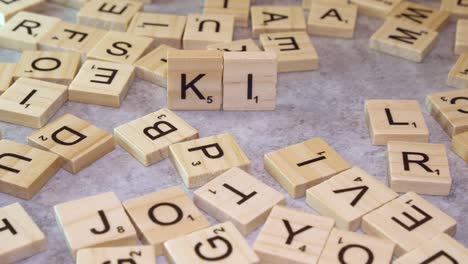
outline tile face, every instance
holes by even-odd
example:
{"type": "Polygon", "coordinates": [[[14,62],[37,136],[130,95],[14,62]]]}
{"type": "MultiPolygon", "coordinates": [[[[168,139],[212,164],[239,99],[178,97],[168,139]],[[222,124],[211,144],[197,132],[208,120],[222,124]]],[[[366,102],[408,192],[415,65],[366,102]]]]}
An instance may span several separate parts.
{"type": "Polygon", "coordinates": [[[136,232],[121,203],[116,195],[111,192],[101,194],[59,204],[54,206],[57,223],[64,234],[69,248],[74,259],[78,250],[85,248],[124,246],[130,246],[137,245],[137,239],[136,232]]]}
{"type": "Polygon", "coordinates": [[[463,132],[468,131],[468,89],[463,89],[461,90],[453,90],[445,92],[440,92],[429,94],[426,98],[426,106],[433,116],[450,136],[453,136],[463,132]]]}
{"type": "Polygon", "coordinates": [[[468,257],[468,250],[461,244],[454,239],[449,236],[445,234],[439,234],[439,235],[430,240],[426,241],[420,246],[399,258],[393,263],[398,264],[407,264],[430,263],[463,263],[468,257]]]}
{"type": "Polygon", "coordinates": [[[352,232],[333,229],[330,235],[320,258],[319,264],[330,264],[353,263],[378,263],[387,264],[391,263],[395,244],[386,240],[352,232]]]}
{"type": "Polygon", "coordinates": [[[47,247],[47,243],[45,235],[43,233],[19,203],[16,203],[0,208],[0,217],[1,223],[0,234],[0,238],[4,243],[0,243],[0,258],[3,263],[14,263],[20,260],[34,255],[42,251],[45,251],[47,247]]]}
{"type": "Polygon", "coordinates": [[[252,31],[252,35],[256,38],[260,36],[260,34],[265,33],[292,32],[299,31],[306,31],[306,24],[302,6],[251,6],[252,31]]]}
{"type": "Polygon", "coordinates": [[[468,51],[468,19],[459,19],[457,23],[456,35],[455,48],[455,53],[458,54],[467,53],[468,51]]]}
{"type": "Polygon", "coordinates": [[[409,192],[375,210],[364,217],[362,228],[365,233],[390,240],[396,244],[395,254],[399,256],[414,249],[427,240],[432,238],[441,233],[454,234],[456,229],[456,221],[452,218],[413,192],[409,192]]]}
{"type": "Polygon", "coordinates": [[[295,209],[288,208],[281,206],[274,207],[265,224],[262,228],[253,246],[254,249],[261,259],[262,263],[280,264],[285,263],[302,263],[306,264],[314,263],[318,263],[319,257],[326,243],[328,237],[334,225],[333,219],[314,215],[295,209]]]}
{"type": "Polygon", "coordinates": [[[28,138],[28,144],[41,149],[48,150],[61,156],[64,161],[63,168],[68,171],[75,174],[84,168],[90,165],[114,149],[114,143],[112,135],[106,131],[94,126],[86,121],[74,116],[70,114],[66,114],[43,128],[31,134],[28,138]]]}
{"type": "Polygon", "coordinates": [[[108,248],[110,247],[100,248],[92,248],[82,249],[78,251],[77,256],[77,264],[102,264],[106,263],[108,264],[112,263],[145,264],[156,264],[156,260],[155,253],[153,248],[149,246],[136,246],[132,247],[116,247],[108,248]]]}
{"type": "Polygon", "coordinates": [[[274,110],[276,107],[277,81],[278,68],[277,65],[277,57],[276,53],[270,52],[226,52],[224,55],[223,87],[223,110],[274,110]]]}
{"type": "Polygon", "coordinates": [[[378,0],[350,0],[351,3],[358,5],[359,9],[359,13],[362,14],[370,16],[376,16],[374,17],[384,18],[390,14],[392,10],[393,10],[404,0],[384,0],[386,1],[378,0]]]}
{"type": "Polygon", "coordinates": [[[246,170],[250,169],[250,161],[237,143],[232,135],[227,133],[217,135],[175,144],[170,146],[170,157],[174,165],[181,176],[186,186],[190,188],[198,187],[203,185],[231,168],[236,167],[246,170]]]}
{"type": "Polygon", "coordinates": [[[44,4],[45,0],[6,0],[4,1],[0,1],[0,26],[4,25],[7,21],[7,20],[13,16],[17,13],[24,10],[33,9],[38,6],[44,4]]]}
{"type": "Polygon", "coordinates": [[[462,89],[468,89],[468,54],[462,54],[459,58],[454,66],[453,66],[448,75],[447,84],[454,87],[462,89]]]}
{"type": "Polygon", "coordinates": [[[169,50],[167,59],[168,63],[167,102],[168,108],[172,110],[220,110],[222,103],[222,86],[223,64],[223,53],[219,51],[198,51],[176,50],[169,50]],[[196,69],[192,65],[197,65],[196,69]]]}
{"type": "Polygon", "coordinates": [[[139,36],[149,37],[154,39],[153,46],[157,47],[164,44],[178,49],[182,48],[182,39],[184,32],[187,18],[184,16],[156,13],[137,13],[133,18],[127,31],[127,33],[139,36]]]}
{"type": "Polygon", "coordinates": [[[237,264],[241,263],[248,264],[259,263],[258,257],[232,223],[226,222],[197,232],[168,241],[164,245],[166,258],[172,263],[214,263],[237,264]]]}
{"type": "Polygon", "coordinates": [[[286,147],[269,153],[264,155],[264,164],[265,168],[283,187],[293,198],[298,198],[304,196],[307,189],[320,183],[337,174],[350,168],[352,166],[346,161],[329,145],[322,138],[312,138],[304,142],[286,147]]]}
{"type": "Polygon", "coordinates": [[[16,65],[16,63],[0,63],[0,95],[6,91],[9,87],[12,84],[16,65]]]}
{"type": "Polygon", "coordinates": [[[309,10],[311,5],[311,4],[320,3],[324,3],[341,4],[348,4],[348,0],[303,0],[302,2],[302,6],[305,10],[309,10]]]}
{"type": "Polygon", "coordinates": [[[0,48],[18,50],[20,51],[25,50],[38,50],[38,42],[61,21],[60,19],[53,17],[22,11],[13,16],[0,30],[0,48]]]}
{"type": "Polygon", "coordinates": [[[77,20],[79,24],[90,26],[107,30],[126,31],[129,24],[132,18],[138,11],[142,9],[143,5],[137,1],[115,0],[91,0],[83,6],[77,15],[77,20]]]}
{"type": "Polygon", "coordinates": [[[354,34],[357,19],[358,9],[356,5],[348,5],[328,3],[319,2],[319,3],[311,5],[307,24],[308,32],[309,34],[322,36],[348,38],[352,38],[354,34]]]}
{"type": "Polygon", "coordinates": [[[468,6],[465,1],[461,0],[441,0],[441,5],[440,9],[446,11],[450,12],[454,15],[461,18],[468,18],[468,6]]]}
{"type": "Polygon", "coordinates": [[[109,62],[93,60],[87,60],[83,65],[76,77],[70,85],[69,88],[69,100],[78,102],[94,104],[113,107],[119,107],[125,98],[130,87],[133,82],[135,74],[135,67],[131,65],[109,62]]]}
{"type": "Polygon", "coordinates": [[[59,156],[53,153],[45,151],[4,139],[0,141],[0,192],[5,193],[24,199],[31,199],[61,167],[61,161],[59,156]]]}
{"type": "Polygon", "coordinates": [[[452,142],[452,150],[463,159],[463,160],[468,161],[468,132],[464,132],[453,137],[452,142]]]}
{"type": "Polygon", "coordinates": [[[145,245],[152,245],[156,255],[163,255],[163,243],[169,240],[209,227],[210,223],[207,220],[180,187],[172,187],[167,189],[156,192],[126,201],[124,206],[131,219],[138,231],[140,238],[145,245]]]}
{"type": "Polygon", "coordinates": [[[37,80],[26,78],[20,78],[5,92],[0,97],[0,120],[2,121],[35,128],[42,128],[56,112],[67,100],[67,87],[63,85],[37,80]]]}
{"type": "Polygon", "coordinates": [[[251,39],[244,39],[242,40],[236,40],[231,42],[208,45],[206,48],[209,50],[217,50],[227,52],[250,52],[261,51],[260,49],[255,42],[251,39]]]}
{"type": "Polygon", "coordinates": [[[205,0],[203,12],[205,14],[231,15],[235,17],[235,26],[247,27],[249,26],[250,0],[205,0]]]}
{"type": "Polygon", "coordinates": [[[433,47],[435,43],[438,33],[435,31],[422,26],[400,21],[387,20],[382,27],[377,30],[372,36],[370,42],[370,46],[371,48],[380,52],[395,56],[416,62],[422,62],[423,60],[433,47]]]}
{"type": "Polygon", "coordinates": [[[197,14],[190,14],[187,18],[187,23],[183,38],[183,47],[187,50],[201,50],[206,49],[207,46],[211,44],[231,42],[233,38],[234,28],[234,17],[229,15],[197,14]]]}
{"type": "Polygon", "coordinates": [[[397,193],[393,191],[378,180],[361,169],[353,166],[353,168],[340,173],[328,180],[307,190],[307,198],[305,202],[321,214],[335,219],[337,227],[341,229],[354,231],[360,228],[361,221],[363,216],[390,201],[398,197],[397,193]]]}
{"type": "Polygon", "coordinates": [[[276,205],[285,203],[284,195],[258,180],[244,171],[238,168],[232,168],[218,177],[209,182],[194,192],[194,201],[197,206],[221,222],[227,221],[231,221],[243,235],[247,235],[265,222],[272,208],[276,205]]]}
{"type": "Polygon", "coordinates": [[[367,100],[365,104],[366,118],[373,145],[385,145],[389,141],[427,142],[429,139],[429,132],[420,108],[418,101],[414,100],[367,100]]]}
{"type": "Polygon", "coordinates": [[[80,56],[78,53],[70,52],[39,51],[24,51],[22,54],[15,70],[15,78],[25,77],[35,79],[67,85],[73,80],[80,66],[80,56]]]}
{"type": "Polygon", "coordinates": [[[93,59],[114,62],[125,64],[132,64],[144,55],[151,47],[153,40],[152,38],[135,36],[125,33],[113,31],[109,31],[94,47],[87,55],[87,59],[93,59]]]}
{"type": "Polygon", "coordinates": [[[152,51],[140,59],[134,64],[136,68],[136,74],[138,78],[142,79],[155,84],[166,89],[167,85],[167,54],[169,50],[176,50],[169,46],[162,44],[157,48],[152,51]]]}
{"type": "Polygon", "coordinates": [[[404,1],[399,4],[398,5],[387,17],[386,19],[393,19],[398,20],[418,26],[423,26],[433,30],[439,31],[448,21],[450,13],[445,11],[440,11],[427,6],[411,2],[404,1]]]}

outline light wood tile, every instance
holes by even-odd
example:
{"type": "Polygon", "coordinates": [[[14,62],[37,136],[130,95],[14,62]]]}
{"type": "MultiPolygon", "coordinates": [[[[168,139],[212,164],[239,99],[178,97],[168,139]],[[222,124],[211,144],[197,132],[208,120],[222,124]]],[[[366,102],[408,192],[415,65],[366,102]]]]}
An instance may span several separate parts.
{"type": "Polygon", "coordinates": [[[45,0],[7,0],[3,1],[0,1],[0,26],[2,26],[13,16],[19,12],[22,11],[34,9],[44,4],[45,0]]]}
{"type": "Polygon", "coordinates": [[[302,2],[302,6],[305,10],[309,10],[311,5],[312,4],[319,3],[323,3],[340,4],[348,4],[348,0],[303,0],[302,2]]]}
{"type": "Polygon", "coordinates": [[[454,136],[452,140],[452,150],[463,159],[463,160],[468,162],[468,132],[465,132],[454,136]]]}
{"type": "Polygon", "coordinates": [[[445,11],[440,11],[424,5],[412,2],[403,1],[394,8],[392,12],[389,13],[386,19],[392,19],[401,21],[412,24],[418,26],[422,26],[437,31],[441,30],[447,23],[450,15],[450,13],[445,11]]]}
{"type": "Polygon", "coordinates": [[[217,50],[227,52],[250,52],[261,51],[259,47],[257,45],[254,40],[250,39],[245,39],[241,40],[236,40],[231,42],[214,44],[206,46],[207,50],[217,50]]]}
{"type": "Polygon", "coordinates": [[[356,5],[347,4],[349,5],[318,2],[311,5],[307,24],[308,34],[331,37],[353,38],[357,19],[358,9],[356,5]]]}
{"type": "Polygon", "coordinates": [[[455,48],[455,54],[459,54],[468,53],[468,19],[459,19],[457,23],[456,35],[455,48]]]}
{"type": "Polygon", "coordinates": [[[203,13],[206,14],[231,15],[235,17],[235,25],[242,27],[249,27],[249,20],[250,8],[251,0],[205,0],[204,5],[203,13]]]}
{"type": "Polygon", "coordinates": [[[117,247],[95,248],[82,249],[78,251],[76,264],[109,264],[113,263],[124,264],[126,263],[131,264],[156,264],[156,258],[155,253],[153,248],[149,246],[136,246],[132,247],[117,247]]]}
{"type": "Polygon", "coordinates": [[[190,14],[187,18],[187,22],[183,38],[183,47],[187,50],[201,50],[206,49],[207,46],[213,44],[230,42],[233,40],[234,28],[234,17],[229,15],[198,14],[190,14]]]}
{"type": "Polygon", "coordinates": [[[441,4],[440,9],[446,11],[450,12],[455,16],[461,18],[468,18],[468,6],[464,0],[441,0],[441,4]]]}
{"type": "Polygon", "coordinates": [[[448,75],[447,84],[447,85],[462,89],[468,89],[468,53],[464,54],[462,54],[458,59],[456,63],[451,69],[448,75]]]}
{"type": "Polygon", "coordinates": [[[2,94],[9,88],[13,81],[15,69],[16,67],[16,63],[0,63],[0,95],[2,94]]]}
{"type": "Polygon", "coordinates": [[[55,3],[63,6],[72,8],[77,9],[79,9],[83,7],[85,3],[89,2],[89,0],[49,0],[49,2],[55,3]]]}
{"type": "Polygon", "coordinates": [[[77,20],[79,24],[107,30],[126,31],[131,20],[136,13],[142,9],[143,4],[135,1],[119,0],[91,0],[82,7],[77,15],[77,20]]]}
{"type": "Polygon", "coordinates": [[[306,24],[302,6],[251,6],[252,33],[253,37],[257,38],[263,33],[293,32],[306,31],[306,24]]]}
{"type": "Polygon", "coordinates": [[[136,66],[136,74],[138,78],[142,79],[155,84],[166,89],[167,85],[167,52],[170,50],[176,50],[169,46],[163,44],[146,55],[133,64],[136,66]]]}
{"type": "Polygon", "coordinates": [[[351,3],[358,5],[359,9],[359,14],[367,15],[368,16],[372,16],[384,19],[386,17],[391,13],[391,11],[395,9],[403,0],[384,0],[386,1],[378,0],[350,0],[351,3]]]}

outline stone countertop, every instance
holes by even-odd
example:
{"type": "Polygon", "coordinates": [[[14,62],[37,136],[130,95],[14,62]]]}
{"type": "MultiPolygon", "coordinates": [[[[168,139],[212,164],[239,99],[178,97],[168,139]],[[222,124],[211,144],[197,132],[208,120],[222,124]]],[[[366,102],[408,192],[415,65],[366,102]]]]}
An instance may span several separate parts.
{"type": "MultiPolygon", "coordinates": [[[[454,18],[443,30],[434,49],[421,64],[415,63],[376,52],[369,49],[369,38],[384,21],[360,15],[354,39],[343,39],[311,37],[320,57],[320,71],[279,74],[278,101],[276,112],[176,112],[199,131],[201,137],[213,135],[227,131],[232,133],[252,162],[251,174],[276,189],[286,194],[288,206],[312,212],[303,199],[292,200],[281,187],[263,168],[263,154],[317,136],[324,138],[350,163],[363,169],[383,182],[387,182],[387,170],[386,147],[371,145],[364,113],[364,100],[369,99],[417,99],[420,103],[431,134],[430,143],[444,143],[449,150],[450,139],[440,126],[429,114],[424,105],[425,96],[429,93],[454,89],[446,85],[447,74],[457,58],[453,51],[455,35],[455,22],[454,18]]],[[[59,203],[113,190],[122,201],[175,185],[185,186],[168,158],[150,167],[145,167],[117,145],[117,149],[76,175],[60,170],[31,201],[26,201],[0,193],[0,207],[19,201],[32,216],[48,238],[48,250],[26,260],[21,263],[73,263],[64,239],[55,221],[53,206],[59,203]]],[[[126,99],[120,109],[68,102],[59,110],[54,119],[66,113],[74,114],[110,132],[118,126],[164,107],[166,103],[166,90],[144,81],[137,79],[130,89],[126,99]]],[[[451,172],[453,179],[453,188],[449,197],[423,196],[458,221],[456,239],[468,246],[468,165],[452,151],[448,151],[451,172]]],[[[153,4],[145,7],[145,11],[184,14],[201,12],[203,1],[159,0],[153,4]]],[[[0,122],[0,128],[5,138],[24,143],[33,129],[0,122]]],[[[75,21],[76,10],[66,9],[58,5],[47,4],[42,12],[69,21],[75,21]]],[[[0,61],[13,62],[19,59],[19,53],[0,49],[0,61]]],[[[276,4],[301,5],[301,0],[256,0],[256,4],[276,4]]],[[[250,30],[237,27],[235,39],[250,38],[250,30]]],[[[254,243],[258,230],[247,237],[249,242],[254,243]]],[[[440,1],[431,0],[421,1],[436,7],[440,1]]],[[[167,263],[161,257],[158,263],[167,263]]],[[[191,194],[193,190],[186,190],[191,194]]]]}

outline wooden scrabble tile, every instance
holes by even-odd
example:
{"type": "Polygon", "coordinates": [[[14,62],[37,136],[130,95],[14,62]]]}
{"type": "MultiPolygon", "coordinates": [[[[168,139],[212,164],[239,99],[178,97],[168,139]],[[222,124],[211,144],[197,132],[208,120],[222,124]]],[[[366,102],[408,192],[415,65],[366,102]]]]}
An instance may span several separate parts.
{"type": "Polygon", "coordinates": [[[447,155],[444,144],[436,144],[408,142],[390,141],[387,146],[388,152],[388,171],[390,187],[397,192],[404,192],[413,191],[420,194],[435,195],[449,195],[452,183],[447,155]]]}
{"type": "Polygon", "coordinates": [[[67,87],[63,85],[27,78],[20,78],[5,92],[0,97],[0,120],[2,121],[35,128],[40,128],[47,124],[49,120],[67,100],[67,87]]]}
{"type": "Polygon", "coordinates": [[[333,219],[325,217],[313,215],[300,210],[288,208],[281,206],[275,206],[272,210],[265,224],[258,235],[253,247],[263,263],[279,264],[286,263],[301,263],[308,264],[317,263],[329,235],[334,225],[333,219]]]}
{"type": "Polygon", "coordinates": [[[234,16],[235,20],[235,26],[248,27],[249,25],[250,1],[251,0],[205,0],[203,12],[205,14],[230,15],[234,16]]]}
{"type": "Polygon", "coordinates": [[[123,33],[114,31],[109,31],[94,47],[87,55],[87,59],[92,59],[108,61],[126,64],[133,64],[150,50],[153,40],[152,38],[136,36],[131,35],[127,33],[123,33]]]}
{"type": "Polygon", "coordinates": [[[468,250],[460,243],[446,234],[442,233],[430,240],[426,241],[420,246],[399,258],[395,260],[394,264],[398,264],[437,263],[462,263],[468,259],[468,250]]]}
{"type": "Polygon", "coordinates": [[[206,46],[207,50],[217,50],[227,52],[250,52],[261,51],[261,50],[254,41],[255,40],[249,39],[245,39],[241,40],[236,40],[231,42],[214,44],[206,46]]]}
{"type": "Polygon", "coordinates": [[[303,0],[302,2],[302,6],[305,10],[309,10],[311,5],[312,4],[319,3],[323,3],[340,4],[348,4],[348,0],[303,0]]]}
{"type": "Polygon", "coordinates": [[[77,15],[77,20],[79,24],[85,25],[108,30],[122,31],[126,31],[131,20],[136,13],[142,9],[143,4],[136,1],[118,0],[91,0],[82,7],[77,15]]]}
{"type": "Polygon", "coordinates": [[[459,90],[454,90],[429,94],[426,98],[426,106],[431,114],[451,137],[462,132],[468,131],[468,89],[463,89],[459,90]]]}
{"type": "Polygon", "coordinates": [[[167,70],[168,74],[167,91],[167,105],[169,109],[176,110],[220,110],[222,105],[222,86],[223,64],[223,52],[217,51],[198,51],[176,50],[169,50],[167,57],[168,63],[167,70]],[[192,66],[197,64],[197,68],[192,66]]]}
{"type": "Polygon", "coordinates": [[[304,196],[307,189],[320,183],[341,172],[351,168],[351,165],[346,161],[329,145],[322,139],[318,137],[265,154],[264,159],[264,164],[265,168],[282,186],[293,198],[298,198],[304,196]]]}
{"type": "Polygon", "coordinates": [[[438,34],[437,32],[428,28],[405,22],[392,20],[387,20],[372,36],[370,42],[370,47],[374,50],[416,62],[421,62],[431,50],[435,44],[438,34]]]}
{"type": "Polygon", "coordinates": [[[277,54],[278,64],[278,71],[281,72],[302,71],[315,70],[319,68],[319,57],[309,37],[306,32],[286,32],[282,33],[268,33],[260,35],[260,40],[265,51],[270,51],[277,54]]]}
{"type": "Polygon", "coordinates": [[[55,3],[63,6],[72,8],[79,9],[83,7],[85,3],[89,2],[89,0],[49,0],[49,2],[55,3]]]}
{"type": "Polygon", "coordinates": [[[390,19],[397,20],[405,22],[419,26],[423,26],[433,30],[438,31],[444,27],[448,21],[450,13],[445,11],[440,11],[424,5],[410,2],[403,1],[396,6],[388,15],[386,19],[390,19]]]}
{"type": "Polygon", "coordinates": [[[363,217],[362,228],[365,233],[390,240],[396,244],[395,254],[399,256],[414,249],[427,240],[441,233],[454,234],[456,229],[456,221],[452,218],[413,192],[409,192],[375,210],[363,217]]]}
{"type": "Polygon", "coordinates": [[[169,147],[170,151],[170,157],[174,165],[181,176],[186,186],[190,188],[199,187],[203,185],[231,168],[236,167],[243,169],[247,171],[250,167],[250,161],[231,134],[227,133],[217,135],[174,144],[169,147]]]}
{"type": "Polygon", "coordinates": [[[169,46],[163,44],[146,55],[133,64],[136,66],[136,74],[138,78],[142,79],[155,84],[164,88],[168,87],[167,86],[167,52],[170,50],[176,50],[169,46]]]}
{"type": "Polygon", "coordinates": [[[87,60],[83,65],[73,81],[69,87],[69,100],[78,102],[94,104],[113,107],[120,107],[127,94],[128,90],[133,82],[135,74],[135,67],[131,65],[111,62],[92,60],[87,60]]]}
{"type": "Polygon", "coordinates": [[[448,75],[447,84],[448,85],[458,88],[463,89],[468,89],[468,53],[461,55],[454,66],[451,69],[448,75]]]}
{"type": "Polygon", "coordinates": [[[4,26],[0,28],[0,48],[18,50],[20,51],[25,50],[38,50],[38,42],[61,21],[59,18],[52,17],[28,12],[22,11],[13,16],[4,26]]]}
{"type": "Polygon", "coordinates": [[[325,247],[321,254],[319,264],[363,263],[391,263],[395,244],[387,240],[352,232],[335,229],[333,229],[329,237],[325,247]]]}
{"type": "Polygon", "coordinates": [[[233,38],[234,30],[234,17],[229,15],[198,14],[190,14],[187,18],[187,23],[183,38],[183,47],[187,50],[201,50],[206,49],[207,46],[211,44],[231,42],[233,38]]]}
{"type": "Polygon", "coordinates": [[[158,256],[163,254],[163,243],[169,240],[209,227],[210,223],[208,221],[180,187],[172,187],[156,192],[152,193],[136,198],[124,202],[124,206],[132,221],[137,229],[141,241],[146,245],[152,245],[155,251],[158,256]]]}
{"type": "Polygon", "coordinates": [[[201,209],[221,222],[227,221],[231,221],[243,235],[247,235],[264,223],[273,207],[279,204],[285,204],[285,200],[284,195],[258,180],[244,171],[238,168],[232,168],[218,177],[209,182],[194,192],[194,203],[201,209]]]}
{"type": "Polygon", "coordinates": [[[468,161],[468,132],[465,132],[454,136],[452,139],[452,150],[458,155],[465,161],[468,161]]]}
{"type": "Polygon", "coordinates": [[[112,135],[106,131],[94,126],[86,121],[74,116],[70,114],[66,114],[43,128],[31,134],[28,138],[29,145],[43,149],[48,150],[61,156],[64,161],[63,168],[72,173],[77,173],[82,169],[90,165],[114,149],[114,143],[112,135]]]}
{"type": "Polygon", "coordinates": [[[0,95],[6,91],[9,88],[13,81],[14,74],[16,66],[16,63],[0,63],[0,95]]]}
{"type": "Polygon", "coordinates": [[[404,0],[384,0],[386,1],[378,0],[350,0],[351,3],[358,5],[359,9],[359,13],[362,14],[369,16],[372,16],[384,19],[404,0]]]}
{"type": "Polygon", "coordinates": [[[166,158],[169,156],[169,146],[173,144],[198,138],[198,131],[169,109],[164,108],[160,110],[115,128],[114,132],[114,136],[117,143],[145,166],[149,166],[166,158]]]}
{"type": "Polygon", "coordinates": [[[15,69],[15,79],[22,77],[35,79],[67,85],[71,83],[79,69],[81,60],[79,53],[69,52],[41,51],[24,51],[15,69]]]}
{"type": "Polygon", "coordinates": [[[182,48],[182,39],[184,32],[187,18],[184,16],[156,13],[144,13],[140,12],[135,15],[132,20],[127,31],[127,33],[140,36],[150,37],[154,39],[153,47],[157,47],[163,44],[179,49],[182,48]]]}
{"type": "Polygon", "coordinates": [[[369,130],[371,136],[372,144],[377,145],[386,145],[388,141],[428,142],[429,138],[429,132],[420,108],[418,101],[414,100],[366,100],[365,106],[366,118],[369,130]]]}
{"type": "Polygon", "coordinates": [[[15,263],[20,260],[34,255],[42,251],[45,251],[47,247],[47,242],[44,234],[34,222],[32,219],[19,203],[16,203],[0,208],[0,218],[1,222],[0,237],[2,243],[0,246],[0,260],[4,263],[15,263]]]}
{"type": "Polygon", "coordinates": [[[454,15],[461,18],[468,18],[468,6],[464,0],[441,0],[441,5],[440,9],[446,11],[450,12],[454,15]]]}
{"type": "Polygon", "coordinates": [[[277,65],[277,57],[276,53],[270,52],[225,52],[224,57],[223,88],[223,110],[274,110],[276,107],[277,81],[278,68],[277,65]]]}
{"type": "Polygon", "coordinates": [[[66,239],[67,244],[74,259],[78,250],[86,248],[127,246],[133,246],[138,244],[136,232],[121,203],[117,196],[113,192],[109,192],[87,197],[78,200],[70,201],[53,206],[57,222],[66,239]]]}
{"type": "Polygon", "coordinates": [[[306,31],[306,24],[302,6],[251,6],[252,32],[253,38],[258,38],[261,34],[266,33],[293,32],[306,31]]]}
{"type": "Polygon", "coordinates": [[[337,227],[341,229],[355,231],[360,227],[362,218],[366,214],[388,202],[398,197],[398,194],[383,184],[378,180],[361,169],[353,166],[353,168],[340,173],[328,180],[307,190],[307,198],[305,202],[321,214],[335,219],[337,227]]]}
{"type": "Polygon", "coordinates": [[[468,19],[459,19],[457,23],[456,35],[455,50],[455,54],[457,54],[468,53],[468,19]]]}
{"type": "Polygon", "coordinates": [[[61,162],[60,157],[56,154],[4,139],[0,141],[0,192],[24,199],[31,199],[61,167],[61,162]]]}
{"type": "Polygon", "coordinates": [[[0,1],[0,26],[2,26],[13,16],[17,13],[21,11],[27,10],[34,9],[43,4],[44,4],[45,0],[7,0],[3,1],[0,1]]]}
{"type": "Polygon", "coordinates": [[[92,248],[82,249],[77,252],[77,264],[106,264],[117,263],[122,264],[126,263],[131,264],[156,264],[156,259],[154,249],[150,246],[135,246],[133,247],[114,247],[92,248]]]}
{"type": "Polygon", "coordinates": [[[240,264],[238,263],[248,264],[259,263],[258,257],[232,223],[227,222],[198,231],[188,235],[179,237],[169,241],[164,244],[166,258],[172,263],[211,263],[215,262],[229,264],[240,264]]]}
{"type": "Polygon", "coordinates": [[[314,35],[333,37],[349,38],[353,37],[357,19],[358,9],[356,5],[347,4],[349,5],[327,3],[323,3],[319,2],[319,3],[311,5],[307,25],[308,33],[314,35]]]}

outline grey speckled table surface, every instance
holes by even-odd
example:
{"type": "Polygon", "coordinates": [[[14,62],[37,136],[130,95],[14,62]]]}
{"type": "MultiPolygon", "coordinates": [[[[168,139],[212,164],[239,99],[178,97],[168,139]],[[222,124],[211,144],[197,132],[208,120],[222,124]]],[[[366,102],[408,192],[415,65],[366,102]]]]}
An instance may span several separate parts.
{"type": "MultiPolygon", "coordinates": [[[[416,99],[423,105],[425,97],[428,93],[453,89],[445,84],[448,72],[457,58],[453,53],[455,34],[455,22],[451,21],[441,33],[437,45],[422,64],[418,64],[369,50],[369,38],[384,21],[360,15],[354,40],[312,37],[315,46],[320,56],[320,71],[280,74],[277,110],[272,112],[178,112],[179,115],[199,130],[202,137],[229,131],[234,135],[252,162],[251,173],[264,182],[286,194],[279,185],[263,168],[263,154],[317,136],[323,137],[346,159],[354,165],[362,168],[383,182],[387,182],[386,147],[371,145],[363,109],[365,99],[416,99]]],[[[25,201],[0,193],[0,207],[19,201],[32,216],[48,237],[49,250],[28,259],[21,263],[72,263],[64,238],[56,224],[53,211],[54,204],[113,190],[122,201],[175,185],[183,185],[181,179],[168,159],[149,167],[144,167],[121,148],[117,149],[75,176],[63,170],[56,174],[32,200],[25,201]]],[[[54,118],[70,112],[100,127],[109,131],[122,124],[164,107],[166,103],[165,90],[142,80],[136,79],[120,109],[68,102],[59,111],[54,118]]],[[[449,150],[451,172],[454,179],[452,192],[448,197],[425,196],[428,200],[453,217],[458,221],[457,239],[467,246],[468,242],[468,165],[460,158],[449,150]]],[[[183,14],[201,12],[203,1],[157,0],[154,4],[144,7],[147,12],[162,12],[183,14]]],[[[0,122],[0,128],[5,138],[25,143],[28,135],[32,133],[32,129],[0,122]]],[[[423,107],[425,118],[431,133],[430,142],[444,144],[449,148],[450,140],[436,121],[428,114],[427,109],[423,107]]],[[[66,9],[57,5],[47,4],[43,13],[75,22],[76,10],[66,9]]],[[[19,53],[0,49],[0,61],[17,61],[19,53]]],[[[293,200],[287,195],[287,205],[313,212],[302,199],[293,200]]],[[[256,4],[277,4],[300,5],[300,0],[291,1],[281,0],[256,0],[256,4]]],[[[235,39],[251,37],[248,29],[237,29],[235,39]]],[[[248,236],[250,244],[257,237],[257,231],[248,236]]],[[[440,2],[432,0],[423,2],[436,7],[440,2]]],[[[167,263],[161,257],[158,263],[167,263]]]]}

